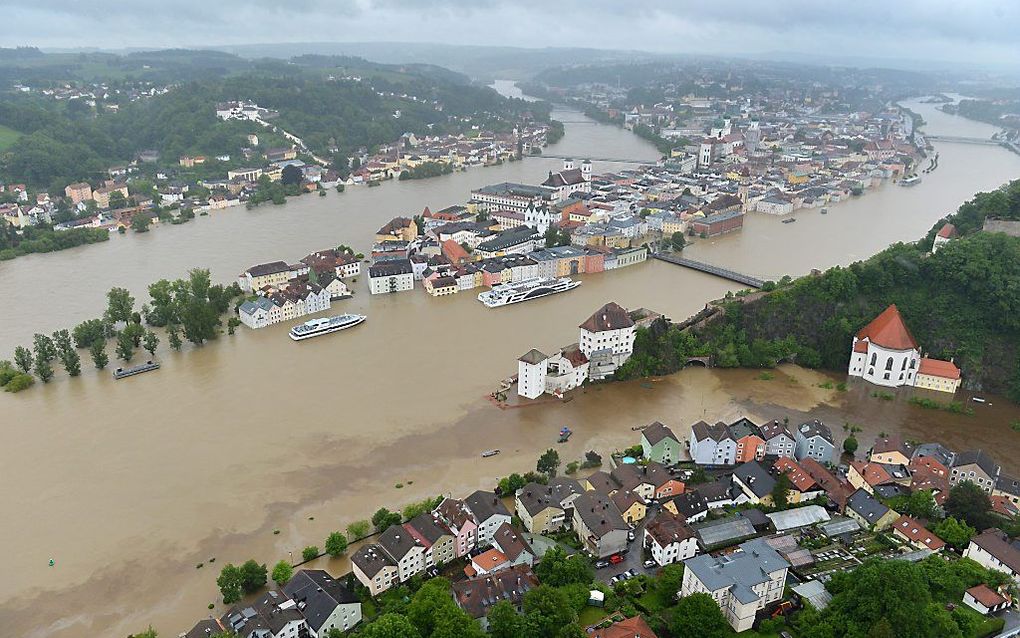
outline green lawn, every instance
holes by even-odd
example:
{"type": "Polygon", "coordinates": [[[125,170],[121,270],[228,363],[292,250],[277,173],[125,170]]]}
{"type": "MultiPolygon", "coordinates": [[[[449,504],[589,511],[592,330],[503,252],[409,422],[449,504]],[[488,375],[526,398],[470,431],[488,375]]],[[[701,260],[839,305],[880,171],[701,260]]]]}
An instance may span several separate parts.
{"type": "Polygon", "coordinates": [[[3,151],[13,145],[16,140],[20,137],[21,133],[0,124],[0,151],[3,151]]]}
{"type": "Polygon", "coordinates": [[[591,606],[586,606],[579,614],[579,622],[582,627],[586,627],[599,621],[606,617],[609,613],[604,608],[591,606]]]}

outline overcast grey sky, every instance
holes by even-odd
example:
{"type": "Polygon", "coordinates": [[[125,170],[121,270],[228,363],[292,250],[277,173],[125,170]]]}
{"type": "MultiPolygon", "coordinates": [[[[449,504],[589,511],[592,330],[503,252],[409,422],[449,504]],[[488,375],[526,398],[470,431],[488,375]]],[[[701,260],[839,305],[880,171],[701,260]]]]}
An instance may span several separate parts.
{"type": "Polygon", "coordinates": [[[858,56],[993,62],[1014,65],[1020,58],[1020,0],[733,0],[729,1],[513,0],[0,0],[4,26],[0,31],[0,46],[33,45],[44,47],[196,47],[205,45],[288,42],[399,41],[510,45],[527,47],[568,46],[714,54],[719,55],[776,51],[820,52],[858,56]]]}

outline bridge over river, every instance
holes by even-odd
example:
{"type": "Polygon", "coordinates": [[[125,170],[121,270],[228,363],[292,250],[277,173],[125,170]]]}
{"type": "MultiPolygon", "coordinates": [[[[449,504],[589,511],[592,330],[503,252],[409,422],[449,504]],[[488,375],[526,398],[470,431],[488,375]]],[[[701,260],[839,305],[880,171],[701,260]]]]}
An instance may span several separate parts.
{"type": "Polygon", "coordinates": [[[744,285],[759,289],[764,285],[764,281],[751,275],[742,273],[705,263],[685,258],[675,254],[669,253],[655,253],[653,257],[663,261],[727,279],[744,285]]]}
{"type": "MultiPolygon", "coordinates": [[[[655,164],[656,160],[652,159],[612,158],[584,156],[584,159],[601,162],[610,163],[643,164],[655,164]]],[[[576,156],[543,153],[534,157],[550,159],[582,159],[576,156]]]]}

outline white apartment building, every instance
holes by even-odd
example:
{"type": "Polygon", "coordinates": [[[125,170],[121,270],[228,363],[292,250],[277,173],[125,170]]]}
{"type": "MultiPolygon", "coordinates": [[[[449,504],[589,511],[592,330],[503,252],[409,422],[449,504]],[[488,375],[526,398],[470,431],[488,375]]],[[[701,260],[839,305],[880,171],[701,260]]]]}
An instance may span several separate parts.
{"type": "Polygon", "coordinates": [[[696,593],[707,593],[717,603],[733,629],[738,633],[752,628],[757,612],[782,597],[787,574],[790,564],[762,539],[755,539],[741,544],[736,552],[716,557],[706,554],[693,557],[684,561],[685,569],[680,594],[681,598],[696,593]]]}

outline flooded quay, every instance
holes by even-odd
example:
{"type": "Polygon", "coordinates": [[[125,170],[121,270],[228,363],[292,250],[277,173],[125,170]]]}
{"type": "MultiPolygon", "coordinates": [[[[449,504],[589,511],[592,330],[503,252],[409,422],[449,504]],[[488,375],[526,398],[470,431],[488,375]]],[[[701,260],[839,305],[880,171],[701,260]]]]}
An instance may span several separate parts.
{"type": "MultiPolygon", "coordinates": [[[[661,380],[599,386],[576,395],[573,401],[502,411],[484,399],[531,346],[548,351],[576,340],[576,326],[607,300],[685,318],[733,287],[726,281],[656,261],[585,278],[574,292],[491,311],[466,294],[433,300],[420,291],[370,298],[363,280],[354,285],[357,295],[337,308],[370,316],[363,327],[297,345],[286,338],[287,324],[249,332],[180,353],[161,352],[163,370],[121,383],[89,370],[78,381],[63,378],[15,396],[0,396],[0,480],[0,544],[8,548],[0,591],[0,634],[16,636],[122,636],[151,624],[167,636],[186,629],[219,601],[214,580],[220,564],[253,558],[272,563],[385,506],[393,508],[438,492],[461,494],[491,486],[502,474],[530,469],[564,424],[577,433],[559,449],[565,461],[634,444],[633,426],[659,419],[683,433],[697,419],[821,417],[838,429],[846,421],[863,427],[862,444],[881,431],[962,447],[987,447],[1014,473],[1020,453],[1020,435],[1007,427],[1018,411],[999,399],[970,416],[923,410],[900,399],[882,402],[854,383],[846,394],[818,387],[831,376],[790,367],[764,382],[752,371],[691,369],[661,380]],[[482,461],[479,453],[500,447],[501,455],[482,461]]],[[[0,353],[30,340],[32,333],[69,326],[102,311],[104,290],[122,284],[141,296],[147,283],[198,266],[211,267],[215,280],[228,281],[253,262],[294,258],[335,243],[366,249],[376,228],[393,216],[463,202],[472,187],[499,181],[536,181],[559,161],[530,158],[522,162],[427,180],[293,200],[285,206],[223,212],[188,224],[49,255],[35,255],[0,264],[0,293],[9,301],[0,315],[0,353]]],[[[798,213],[798,223],[781,225],[779,219],[749,214],[742,233],[693,244],[690,256],[761,275],[797,274],[866,257],[893,242],[915,239],[972,194],[1020,176],[1020,158],[996,147],[941,144],[940,168],[913,189],[888,186],[820,214],[798,213]]],[[[654,158],[655,149],[623,130],[594,124],[569,125],[556,154],[654,158]]],[[[975,124],[917,105],[932,130],[950,134],[975,124]]],[[[344,561],[320,561],[340,573],[344,561]]]]}

